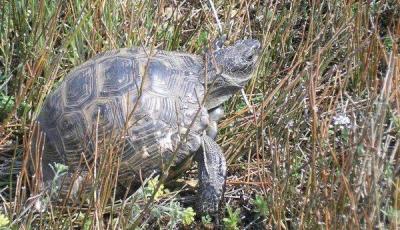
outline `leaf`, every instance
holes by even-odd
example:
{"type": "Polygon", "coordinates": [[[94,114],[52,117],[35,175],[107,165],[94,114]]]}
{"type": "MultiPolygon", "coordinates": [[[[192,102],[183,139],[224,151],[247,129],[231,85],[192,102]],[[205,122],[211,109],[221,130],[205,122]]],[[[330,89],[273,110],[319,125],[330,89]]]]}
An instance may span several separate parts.
{"type": "Polygon", "coordinates": [[[8,226],[10,222],[7,216],[2,213],[0,213],[0,227],[4,227],[8,226]]]}
{"type": "Polygon", "coordinates": [[[189,207],[187,208],[183,211],[182,222],[184,225],[189,225],[193,223],[194,222],[194,218],[196,214],[193,209],[192,207],[189,207]]]}
{"type": "Polygon", "coordinates": [[[263,216],[265,217],[269,214],[268,203],[264,198],[265,197],[259,196],[261,195],[256,195],[256,198],[250,202],[255,206],[255,211],[259,213],[263,216]]]}
{"type": "Polygon", "coordinates": [[[228,216],[224,218],[223,219],[224,225],[226,229],[235,230],[240,228],[238,226],[240,222],[240,208],[238,208],[234,211],[233,212],[233,208],[228,205],[227,204],[227,208],[228,216]]]}

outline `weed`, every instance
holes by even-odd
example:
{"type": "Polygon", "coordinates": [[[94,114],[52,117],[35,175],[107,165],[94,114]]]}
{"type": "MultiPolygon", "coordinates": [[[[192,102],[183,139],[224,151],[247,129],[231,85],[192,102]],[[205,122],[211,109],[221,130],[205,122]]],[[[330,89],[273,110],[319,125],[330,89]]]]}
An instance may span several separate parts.
{"type": "Polygon", "coordinates": [[[209,215],[205,215],[201,217],[201,221],[203,225],[207,226],[207,225],[211,224],[212,219],[211,218],[209,215]]]}
{"type": "Polygon", "coordinates": [[[229,230],[234,230],[239,229],[239,226],[241,222],[240,215],[240,208],[236,208],[235,210],[229,205],[227,205],[226,208],[227,212],[227,216],[224,218],[223,219],[224,227],[229,230]]]}
{"type": "Polygon", "coordinates": [[[257,194],[255,198],[255,199],[250,202],[253,206],[254,204],[255,209],[254,211],[258,213],[259,213],[260,216],[267,217],[269,216],[269,205],[265,198],[257,194]]]}
{"type": "Polygon", "coordinates": [[[0,213],[0,229],[6,229],[7,227],[8,225],[9,227],[10,222],[9,218],[5,215],[2,213],[0,213]]]}

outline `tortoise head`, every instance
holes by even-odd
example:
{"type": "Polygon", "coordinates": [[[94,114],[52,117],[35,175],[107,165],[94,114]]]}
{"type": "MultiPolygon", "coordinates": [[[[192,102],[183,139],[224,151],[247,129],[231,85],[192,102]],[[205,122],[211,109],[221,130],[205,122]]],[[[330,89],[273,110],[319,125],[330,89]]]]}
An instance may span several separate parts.
{"type": "Polygon", "coordinates": [[[251,78],[251,74],[255,66],[260,48],[260,43],[258,40],[249,39],[245,40],[240,40],[230,46],[222,48],[217,46],[215,51],[211,54],[207,65],[208,67],[208,95],[206,99],[206,107],[209,109],[219,106],[225,101],[229,99],[233,94],[242,89],[251,78]]]}

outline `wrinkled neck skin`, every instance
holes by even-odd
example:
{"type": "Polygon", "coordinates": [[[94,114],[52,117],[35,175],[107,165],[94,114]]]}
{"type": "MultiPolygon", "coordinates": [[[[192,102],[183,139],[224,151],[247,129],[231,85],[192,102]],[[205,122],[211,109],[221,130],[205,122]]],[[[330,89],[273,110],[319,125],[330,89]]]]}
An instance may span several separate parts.
{"type": "Polygon", "coordinates": [[[221,66],[218,66],[218,64],[213,53],[208,53],[206,67],[207,65],[207,90],[205,102],[205,105],[208,110],[212,110],[212,109],[220,106],[226,101],[233,95],[237,92],[241,90],[242,86],[235,82],[231,76],[225,73],[221,66]]]}
{"type": "Polygon", "coordinates": [[[217,75],[215,69],[210,73],[209,71],[208,75],[209,77],[207,83],[207,91],[205,103],[206,109],[210,110],[217,107],[221,105],[236,93],[242,89],[243,87],[232,81],[230,76],[223,73],[217,75]]]}

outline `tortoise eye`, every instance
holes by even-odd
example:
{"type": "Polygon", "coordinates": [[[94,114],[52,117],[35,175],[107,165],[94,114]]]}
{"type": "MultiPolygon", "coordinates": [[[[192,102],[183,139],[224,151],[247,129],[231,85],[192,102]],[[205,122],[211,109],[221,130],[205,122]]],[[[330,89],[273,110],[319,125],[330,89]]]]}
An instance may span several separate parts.
{"type": "Polygon", "coordinates": [[[250,61],[249,62],[253,60],[254,56],[254,54],[250,54],[252,55],[247,56],[246,61],[250,61]]]}

